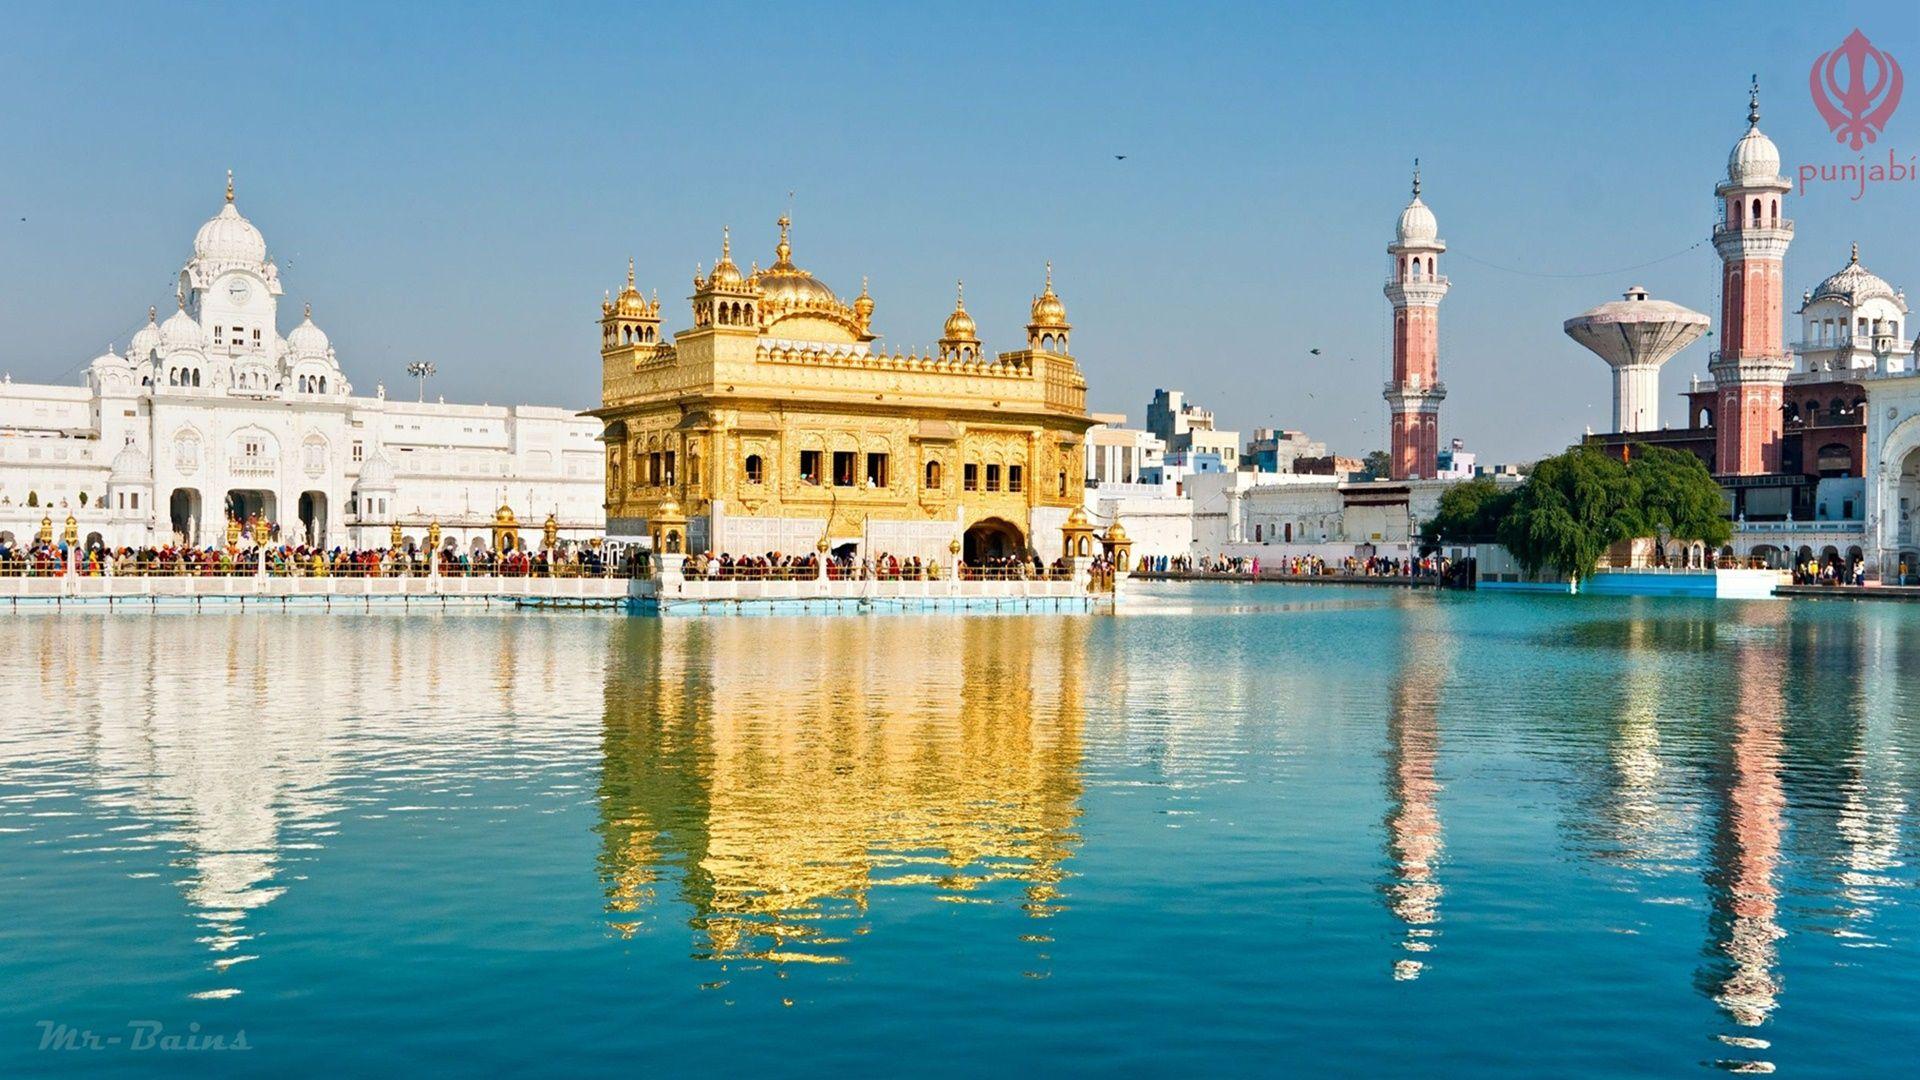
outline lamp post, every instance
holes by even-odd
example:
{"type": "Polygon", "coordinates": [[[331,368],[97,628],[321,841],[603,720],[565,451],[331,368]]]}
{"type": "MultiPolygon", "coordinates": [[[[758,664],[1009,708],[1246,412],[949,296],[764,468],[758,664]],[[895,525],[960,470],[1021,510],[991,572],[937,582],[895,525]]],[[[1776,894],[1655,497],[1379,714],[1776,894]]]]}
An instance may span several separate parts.
{"type": "Polygon", "coordinates": [[[405,369],[408,374],[416,379],[418,383],[418,401],[424,404],[424,387],[427,379],[437,374],[437,368],[434,363],[426,361],[409,363],[405,369]]]}

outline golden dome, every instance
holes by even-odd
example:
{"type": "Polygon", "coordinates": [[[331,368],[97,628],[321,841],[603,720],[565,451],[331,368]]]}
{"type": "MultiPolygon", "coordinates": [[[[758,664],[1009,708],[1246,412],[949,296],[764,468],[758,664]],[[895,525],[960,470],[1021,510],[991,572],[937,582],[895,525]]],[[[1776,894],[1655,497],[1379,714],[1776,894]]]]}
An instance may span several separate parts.
{"type": "Polygon", "coordinates": [[[616,300],[610,305],[605,305],[609,311],[617,311],[619,315],[637,317],[648,317],[650,313],[647,302],[636,288],[634,262],[630,257],[626,284],[616,300]]]}
{"type": "Polygon", "coordinates": [[[745,280],[736,264],[730,259],[730,231],[723,228],[723,247],[721,259],[715,266],[707,282],[707,287],[714,289],[736,289],[742,286],[745,280]]]}
{"type": "Polygon", "coordinates": [[[756,272],[753,281],[766,301],[774,305],[844,307],[832,289],[792,262],[789,238],[790,219],[784,215],[778,220],[780,239],[776,247],[776,259],[770,267],[756,272]]]}
{"type": "Polygon", "coordinates": [[[944,325],[943,339],[951,341],[978,341],[976,323],[964,307],[963,283],[957,283],[955,310],[949,315],[944,325]]]}
{"type": "Polygon", "coordinates": [[[495,519],[496,523],[501,524],[513,524],[516,520],[515,515],[510,506],[503,504],[496,510],[495,519]]]}
{"type": "Polygon", "coordinates": [[[1049,261],[1046,271],[1046,279],[1044,292],[1033,300],[1031,311],[1031,321],[1034,326],[1051,327],[1067,327],[1067,315],[1064,304],[1054,291],[1051,279],[1051,265],[1049,261]]]}
{"type": "Polygon", "coordinates": [[[1116,520],[1108,529],[1105,535],[1106,542],[1117,544],[1126,542],[1129,538],[1121,523],[1116,520]]]}
{"type": "Polygon", "coordinates": [[[1065,522],[1065,527],[1091,529],[1092,524],[1083,507],[1075,505],[1065,522]]]}
{"type": "Polygon", "coordinates": [[[659,504],[654,516],[657,520],[675,520],[682,517],[680,504],[674,499],[670,497],[659,504]]]}

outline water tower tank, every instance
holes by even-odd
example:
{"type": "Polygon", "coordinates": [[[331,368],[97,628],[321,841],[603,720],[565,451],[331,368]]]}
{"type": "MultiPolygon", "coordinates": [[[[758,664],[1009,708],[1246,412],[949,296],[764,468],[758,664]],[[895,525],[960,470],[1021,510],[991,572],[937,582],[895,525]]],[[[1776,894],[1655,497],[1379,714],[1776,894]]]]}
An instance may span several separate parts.
{"type": "Polygon", "coordinates": [[[1622,300],[1606,303],[1563,323],[1566,334],[1605,360],[1614,369],[1614,400],[1613,429],[1619,433],[1658,430],[1658,374],[1661,366],[1674,355],[1706,333],[1712,321],[1705,315],[1670,302],[1650,299],[1646,290],[1637,285],[1626,292],[1622,300]]]}

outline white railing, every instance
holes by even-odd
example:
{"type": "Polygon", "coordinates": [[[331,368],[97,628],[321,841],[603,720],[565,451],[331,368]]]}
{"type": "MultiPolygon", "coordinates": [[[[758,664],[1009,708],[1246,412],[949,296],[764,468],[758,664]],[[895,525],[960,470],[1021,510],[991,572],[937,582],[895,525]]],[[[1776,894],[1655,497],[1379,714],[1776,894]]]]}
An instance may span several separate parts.
{"type": "Polygon", "coordinates": [[[1865,522],[1860,520],[1824,520],[1804,521],[1788,520],[1784,521],[1744,521],[1736,524],[1735,531],[1739,533],[1860,533],[1865,531],[1865,522]]]}

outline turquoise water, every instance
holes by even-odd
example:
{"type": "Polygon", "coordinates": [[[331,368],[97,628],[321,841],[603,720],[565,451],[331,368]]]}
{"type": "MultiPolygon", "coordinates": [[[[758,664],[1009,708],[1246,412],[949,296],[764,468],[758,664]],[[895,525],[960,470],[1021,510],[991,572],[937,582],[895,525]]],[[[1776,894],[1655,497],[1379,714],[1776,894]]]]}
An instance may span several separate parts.
{"type": "Polygon", "coordinates": [[[1603,1076],[1773,1069],[1782,1076],[1908,1075],[1918,1050],[1915,873],[1920,606],[1501,597],[1313,586],[1156,585],[1125,615],[652,620],[593,615],[24,615],[7,617],[0,655],[0,1073],[550,1071],[688,1076],[983,1072],[1603,1076]],[[247,1051],[132,1049],[142,1020],[175,1037],[246,1039],[247,1051]],[[122,1044],[40,1050],[55,1023],[122,1044]]]}

